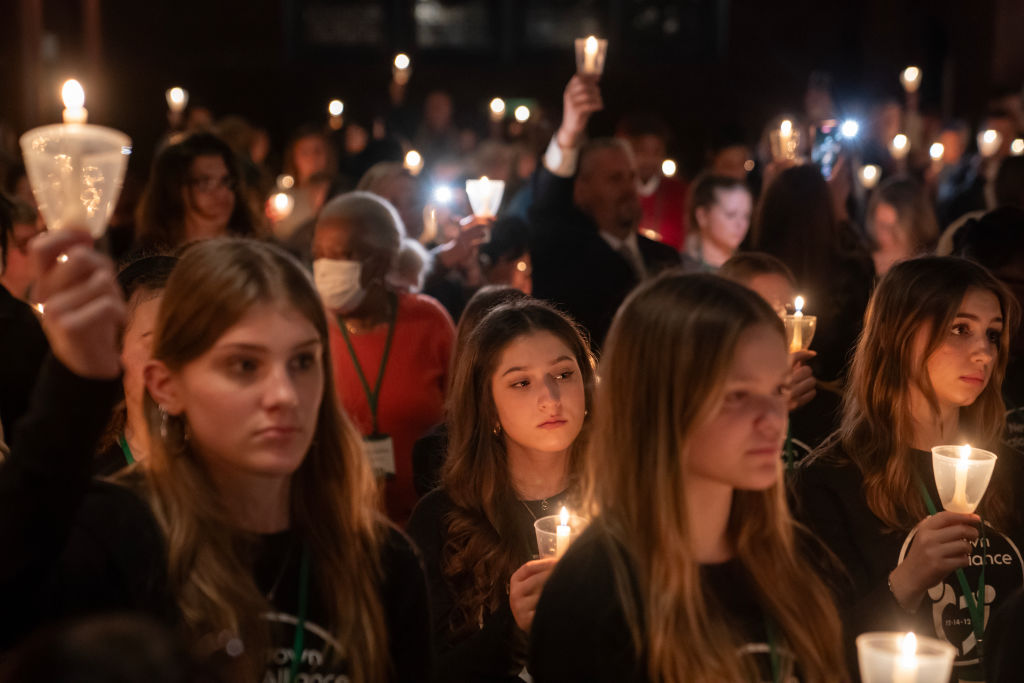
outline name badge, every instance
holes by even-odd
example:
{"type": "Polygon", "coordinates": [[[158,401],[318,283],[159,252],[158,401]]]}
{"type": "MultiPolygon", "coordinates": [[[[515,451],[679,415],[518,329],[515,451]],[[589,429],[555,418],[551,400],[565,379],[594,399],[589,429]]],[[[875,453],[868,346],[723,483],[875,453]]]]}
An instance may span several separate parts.
{"type": "Polygon", "coordinates": [[[396,473],[396,469],[393,442],[390,436],[381,435],[379,436],[369,436],[364,438],[365,449],[376,476],[381,477],[393,477],[396,473]]]}

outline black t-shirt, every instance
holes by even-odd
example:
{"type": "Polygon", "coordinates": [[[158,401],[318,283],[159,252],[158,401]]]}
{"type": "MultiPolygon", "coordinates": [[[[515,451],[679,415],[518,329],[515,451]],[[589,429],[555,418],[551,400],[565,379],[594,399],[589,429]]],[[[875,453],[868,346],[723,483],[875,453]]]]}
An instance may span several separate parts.
{"type": "MultiPolygon", "coordinates": [[[[457,591],[443,575],[442,558],[448,535],[448,517],[455,505],[442,489],[437,489],[421,499],[414,510],[407,526],[407,531],[421,551],[429,584],[438,680],[448,683],[465,682],[517,682],[526,662],[526,636],[516,624],[506,597],[495,612],[485,615],[478,629],[453,628],[457,591]]],[[[568,495],[563,493],[543,501],[515,501],[510,511],[515,517],[522,544],[523,562],[536,558],[538,551],[533,524],[537,518],[558,513],[562,505],[567,505],[568,495]]],[[[495,577],[495,584],[506,587],[509,577],[495,577]]]]}
{"type": "MultiPolygon", "coordinates": [[[[613,561],[616,556],[628,573],[625,579],[635,599],[634,606],[642,626],[643,614],[636,577],[622,547],[597,526],[593,525],[569,548],[545,586],[531,630],[529,669],[536,683],[612,683],[648,681],[645,654],[635,649],[620,597],[613,561]]],[[[701,566],[701,579],[706,600],[717,618],[723,619],[742,642],[738,655],[752,657],[763,681],[772,681],[771,649],[767,636],[767,623],[746,568],[737,560],[701,566]]],[[[794,660],[780,645],[777,651],[782,680],[791,680],[794,660]]]]}
{"type": "MultiPolygon", "coordinates": [[[[888,575],[905,558],[914,541],[916,530],[891,531],[870,511],[863,491],[863,479],[858,468],[847,457],[838,443],[833,443],[792,474],[794,510],[798,518],[815,532],[840,560],[846,575],[831,577],[840,597],[840,613],[844,623],[848,655],[852,661],[855,636],[867,631],[907,630],[948,641],[956,648],[955,670],[965,675],[975,675],[979,665],[972,622],[963,592],[955,572],[928,590],[922,603],[914,614],[908,614],[897,604],[888,587],[888,575]]],[[[976,542],[971,557],[972,565],[963,571],[971,591],[977,591],[984,561],[986,586],[984,597],[986,625],[991,614],[1007,597],[1024,584],[1024,562],[1020,550],[1024,529],[1018,518],[1006,529],[996,529],[987,524],[984,537],[976,542]]],[[[932,471],[931,452],[912,450],[917,472],[936,508],[941,509],[932,471]]],[[[1007,477],[1017,484],[1021,483],[1019,454],[1008,449],[997,463],[993,477],[1007,477]]]]}

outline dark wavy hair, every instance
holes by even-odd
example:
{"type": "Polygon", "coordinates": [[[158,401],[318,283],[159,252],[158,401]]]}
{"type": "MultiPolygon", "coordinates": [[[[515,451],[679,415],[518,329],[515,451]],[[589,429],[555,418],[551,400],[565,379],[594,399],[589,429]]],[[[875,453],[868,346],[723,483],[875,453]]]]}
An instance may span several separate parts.
{"type": "Polygon", "coordinates": [[[138,241],[143,248],[153,251],[168,251],[184,245],[184,224],[186,209],[182,194],[188,185],[191,166],[196,157],[217,156],[222,157],[234,184],[234,209],[227,226],[228,233],[235,236],[250,237],[256,234],[256,220],[248,203],[238,159],[228,144],[212,133],[199,132],[167,145],[159,153],[153,165],[149,181],[144,191],[137,210],[138,241]]]}
{"type": "MultiPolygon", "coordinates": [[[[475,628],[484,614],[493,613],[507,597],[506,587],[513,572],[531,558],[529,540],[513,513],[518,500],[508,472],[508,459],[503,437],[492,429],[499,419],[490,384],[502,351],[515,339],[534,332],[549,332],[564,342],[572,352],[581,372],[588,412],[592,404],[595,379],[595,360],[578,325],[549,304],[529,298],[503,304],[490,311],[469,335],[458,358],[449,397],[449,448],[442,475],[442,486],[455,506],[446,520],[447,536],[441,561],[442,572],[457,597],[451,627],[455,633],[475,628]]],[[[570,449],[569,466],[571,486],[575,486],[589,430],[589,417],[585,417],[583,427],[570,449]]]]}

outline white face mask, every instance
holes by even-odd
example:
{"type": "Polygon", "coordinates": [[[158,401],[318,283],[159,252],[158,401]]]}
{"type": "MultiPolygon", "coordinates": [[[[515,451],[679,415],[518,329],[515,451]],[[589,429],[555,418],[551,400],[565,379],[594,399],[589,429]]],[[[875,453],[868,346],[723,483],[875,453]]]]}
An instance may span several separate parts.
{"type": "Polygon", "coordinates": [[[343,314],[351,312],[361,304],[365,296],[365,291],[361,285],[361,263],[356,261],[320,258],[313,261],[313,271],[315,284],[327,309],[343,314]]]}

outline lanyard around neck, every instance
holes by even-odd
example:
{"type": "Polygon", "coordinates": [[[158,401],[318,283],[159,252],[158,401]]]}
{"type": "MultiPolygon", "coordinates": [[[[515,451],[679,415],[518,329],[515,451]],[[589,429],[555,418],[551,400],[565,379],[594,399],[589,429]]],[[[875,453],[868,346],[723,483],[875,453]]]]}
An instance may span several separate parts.
{"type": "Polygon", "coordinates": [[[299,594],[298,617],[293,644],[293,657],[288,682],[293,683],[297,680],[298,671],[301,663],[304,646],[304,631],[307,614],[309,586],[310,564],[310,552],[308,542],[304,547],[301,561],[300,574],[299,594]]]}
{"type": "Polygon", "coordinates": [[[344,320],[339,320],[341,331],[358,377],[363,387],[370,408],[372,421],[372,435],[379,435],[378,422],[378,406],[381,387],[385,372],[396,325],[397,311],[397,298],[391,293],[390,298],[392,311],[388,323],[388,330],[381,362],[376,382],[375,387],[371,390],[348,333],[344,320]]]}
{"type": "Polygon", "coordinates": [[[124,456],[127,464],[130,465],[135,463],[135,458],[134,458],[128,443],[124,434],[121,434],[118,439],[118,442],[124,456]]]}
{"type": "MultiPolygon", "coordinates": [[[[982,560],[977,592],[973,594],[962,568],[955,569],[955,573],[964,596],[972,622],[972,628],[976,639],[979,662],[983,655],[983,641],[985,629],[984,618],[985,568],[984,540],[985,536],[985,524],[983,519],[980,525],[980,537],[982,541],[982,560]]],[[[924,482],[915,471],[915,476],[921,496],[930,515],[937,515],[937,510],[924,482]]]]}

